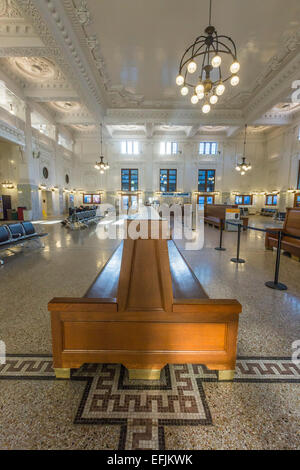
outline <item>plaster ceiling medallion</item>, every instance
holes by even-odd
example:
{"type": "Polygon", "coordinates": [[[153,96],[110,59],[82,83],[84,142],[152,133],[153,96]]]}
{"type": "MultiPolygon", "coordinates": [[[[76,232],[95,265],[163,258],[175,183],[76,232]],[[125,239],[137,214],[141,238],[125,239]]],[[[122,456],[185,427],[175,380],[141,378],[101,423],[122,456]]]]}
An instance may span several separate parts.
{"type": "Polygon", "coordinates": [[[260,125],[262,126],[249,126],[248,129],[250,132],[251,133],[262,133],[270,129],[270,127],[273,127],[271,126],[266,126],[260,125]]]}
{"type": "Polygon", "coordinates": [[[61,112],[71,112],[76,111],[81,107],[80,103],[76,102],[68,101],[57,101],[55,102],[51,102],[50,104],[56,109],[61,112]]]}
{"type": "Polygon", "coordinates": [[[9,59],[10,62],[16,70],[24,76],[34,81],[44,81],[49,80],[54,78],[56,73],[56,68],[54,63],[48,59],[43,57],[14,57],[9,59]]]}
{"type": "Polygon", "coordinates": [[[144,126],[134,125],[115,125],[117,126],[112,126],[115,130],[122,131],[126,131],[130,132],[134,131],[138,131],[144,128],[142,127],[144,126]]]}
{"type": "Polygon", "coordinates": [[[212,133],[225,132],[227,129],[228,131],[228,126],[210,126],[206,125],[208,126],[202,126],[200,127],[200,131],[205,132],[214,132],[212,133]]]}
{"type": "Polygon", "coordinates": [[[157,127],[157,130],[164,132],[185,132],[186,130],[186,126],[172,125],[161,125],[157,127]]]}
{"type": "Polygon", "coordinates": [[[95,125],[91,124],[75,124],[77,125],[72,125],[73,128],[78,131],[85,132],[90,131],[94,131],[96,127],[95,125]]]}
{"type": "Polygon", "coordinates": [[[298,108],[300,108],[300,103],[291,103],[288,102],[284,103],[279,103],[273,107],[271,111],[276,112],[281,112],[288,113],[294,111],[298,108]]]}

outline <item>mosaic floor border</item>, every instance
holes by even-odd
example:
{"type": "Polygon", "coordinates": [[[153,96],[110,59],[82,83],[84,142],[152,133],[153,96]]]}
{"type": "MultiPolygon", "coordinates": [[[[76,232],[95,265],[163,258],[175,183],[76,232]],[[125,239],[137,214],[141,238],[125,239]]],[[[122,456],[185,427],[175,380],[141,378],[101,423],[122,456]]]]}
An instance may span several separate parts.
{"type": "MultiPolygon", "coordinates": [[[[168,425],[177,426],[209,426],[213,425],[211,414],[203,386],[203,382],[217,382],[217,373],[201,365],[170,365],[163,368],[160,381],[129,381],[127,371],[121,364],[86,364],[78,370],[72,372],[71,381],[85,381],[85,388],[73,424],[100,425],[117,425],[120,429],[118,450],[149,449],[158,449],[162,451],[165,447],[164,426],[168,425]]],[[[235,382],[254,383],[300,383],[300,367],[295,364],[287,357],[270,357],[245,356],[237,358],[235,382]]],[[[8,354],[6,364],[0,365],[0,380],[55,380],[52,364],[52,359],[51,355],[33,354],[8,354]]]]}

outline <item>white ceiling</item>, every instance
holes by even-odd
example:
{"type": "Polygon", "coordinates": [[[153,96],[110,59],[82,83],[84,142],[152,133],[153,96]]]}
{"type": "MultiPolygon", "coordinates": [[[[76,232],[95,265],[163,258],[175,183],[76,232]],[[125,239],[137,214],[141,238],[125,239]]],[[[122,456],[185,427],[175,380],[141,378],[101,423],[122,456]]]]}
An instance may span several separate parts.
{"type": "Polygon", "coordinates": [[[200,106],[192,106],[188,98],[182,98],[175,81],[181,56],[185,49],[198,35],[203,33],[208,21],[208,0],[101,0],[45,0],[0,0],[0,77],[16,95],[33,101],[39,113],[59,125],[68,126],[73,133],[97,133],[99,121],[105,120],[109,135],[116,135],[184,135],[191,139],[200,134],[219,133],[231,136],[243,129],[245,122],[253,126],[253,132],[265,132],[269,126],[289,125],[299,111],[300,104],[290,106],[291,80],[300,79],[300,0],[213,0],[213,23],[220,34],[230,35],[236,43],[241,64],[240,85],[236,88],[229,87],[213,111],[207,115],[202,114],[200,106]]]}
{"type": "MultiPolygon", "coordinates": [[[[174,81],[177,74],[180,59],[186,47],[191,44],[197,35],[202,34],[208,23],[208,0],[103,0],[99,1],[87,0],[88,8],[91,14],[92,22],[84,28],[88,36],[96,36],[99,43],[99,50],[94,53],[103,59],[110,88],[120,89],[124,87],[127,92],[143,99],[141,105],[152,107],[159,104],[166,106],[190,106],[189,99],[181,97],[174,81]]],[[[300,28],[300,0],[242,0],[213,0],[213,23],[220,34],[230,35],[236,43],[238,50],[238,56],[241,63],[240,86],[227,92],[221,101],[232,108],[244,103],[239,94],[250,93],[254,90],[257,80],[264,72],[268,63],[280,50],[289,37],[300,28]]]]}

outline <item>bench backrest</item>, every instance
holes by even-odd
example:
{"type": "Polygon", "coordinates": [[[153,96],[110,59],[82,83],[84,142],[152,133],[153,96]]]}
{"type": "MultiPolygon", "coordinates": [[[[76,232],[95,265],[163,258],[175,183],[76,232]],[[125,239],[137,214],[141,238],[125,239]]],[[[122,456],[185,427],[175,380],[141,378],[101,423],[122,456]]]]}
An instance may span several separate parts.
{"type": "Polygon", "coordinates": [[[10,232],[13,239],[17,239],[25,236],[25,231],[22,224],[20,223],[16,223],[18,224],[12,224],[7,226],[10,232]]]}
{"type": "Polygon", "coordinates": [[[5,226],[0,226],[0,243],[4,243],[7,242],[11,239],[11,235],[7,227],[7,226],[3,225],[5,226]]]}
{"type": "Polygon", "coordinates": [[[25,233],[25,235],[32,235],[36,233],[36,231],[34,225],[30,222],[23,222],[22,225],[24,229],[25,233]]]}
{"type": "Polygon", "coordinates": [[[204,209],[204,213],[205,217],[213,217],[218,218],[222,220],[225,220],[226,216],[226,209],[232,208],[236,208],[239,206],[231,205],[221,205],[215,204],[211,205],[207,204],[204,209]]]}
{"type": "Polygon", "coordinates": [[[291,235],[298,236],[300,237],[300,208],[288,208],[287,210],[286,219],[285,217],[284,231],[291,235]]]}

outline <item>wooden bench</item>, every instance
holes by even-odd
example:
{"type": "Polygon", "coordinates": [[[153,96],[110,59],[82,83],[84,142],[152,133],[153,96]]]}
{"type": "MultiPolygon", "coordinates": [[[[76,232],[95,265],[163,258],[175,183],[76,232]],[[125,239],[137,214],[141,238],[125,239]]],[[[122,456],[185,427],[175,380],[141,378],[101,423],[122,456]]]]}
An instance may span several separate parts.
{"type": "Polygon", "coordinates": [[[215,227],[220,229],[221,227],[225,228],[226,210],[227,209],[233,208],[237,208],[239,206],[234,205],[208,204],[206,204],[204,208],[204,222],[215,227]]]}
{"type": "Polygon", "coordinates": [[[269,229],[273,232],[266,232],[265,245],[266,249],[271,249],[278,246],[278,236],[275,232],[282,230],[288,235],[283,235],[281,246],[283,250],[300,259],[300,240],[288,236],[289,234],[291,235],[300,237],[300,208],[288,208],[287,211],[283,229],[277,228],[279,227],[269,229]]]}
{"type": "MultiPolygon", "coordinates": [[[[160,235],[160,239],[126,239],[117,249],[83,298],[55,298],[48,304],[51,315],[54,365],[57,378],[69,378],[71,368],[78,368],[85,363],[120,363],[129,369],[129,379],[158,379],[162,368],[167,364],[180,364],[184,363],[205,364],[209,369],[219,370],[219,380],[231,380],[234,375],[239,315],[242,309],[240,304],[235,300],[213,300],[209,298],[199,282],[177,249],[173,241],[164,239],[160,235]]],[[[159,221],[160,234],[166,221],[159,221]]]]}

